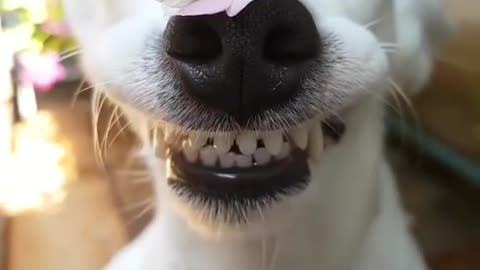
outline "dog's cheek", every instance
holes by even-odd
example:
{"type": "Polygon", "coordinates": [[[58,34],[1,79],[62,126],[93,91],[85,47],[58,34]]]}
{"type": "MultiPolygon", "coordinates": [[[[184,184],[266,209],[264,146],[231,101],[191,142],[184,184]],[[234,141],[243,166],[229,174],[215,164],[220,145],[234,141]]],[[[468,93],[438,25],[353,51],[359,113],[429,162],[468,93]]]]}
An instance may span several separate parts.
{"type": "MultiPolygon", "coordinates": [[[[102,33],[101,37],[93,42],[83,44],[82,51],[82,57],[83,69],[87,76],[89,81],[98,85],[98,90],[106,90],[108,95],[126,102],[137,99],[149,87],[138,87],[138,83],[148,77],[145,70],[145,66],[149,66],[156,65],[154,57],[148,57],[149,52],[153,50],[155,43],[161,40],[157,35],[161,35],[162,30],[159,26],[160,22],[139,17],[131,17],[120,22],[112,26],[102,33]]],[[[161,47],[160,43],[157,47],[161,47]]]]}
{"type": "Polygon", "coordinates": [[[416,0],[395,0],[393,9],[394,21],[394,25],[395,41],[397,45],[396,52],[392,60],[394,68],[394,78],[409,94],[413,95],[421,91],[429,81],[432,73],[435,59],[439,51],[447,41],[451,30],[451,26],[446,14],[441,0],[424,0],[420,1],[416,0]]]}

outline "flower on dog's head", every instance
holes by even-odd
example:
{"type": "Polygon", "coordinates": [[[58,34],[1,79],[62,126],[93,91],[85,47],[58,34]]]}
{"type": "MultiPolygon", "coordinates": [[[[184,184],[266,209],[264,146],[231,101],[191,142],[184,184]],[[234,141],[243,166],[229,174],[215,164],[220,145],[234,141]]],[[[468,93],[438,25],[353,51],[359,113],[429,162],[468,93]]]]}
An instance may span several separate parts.
{"type": "MultiPolygon", "coordinates": [[[[219,13],[225,11],[228,16],[233,17],[237,15],[250,3],[255,0],[197,0],[193,1],[188,1],[188,4],[179,9],[178,15],[183,16],[188,16],[209,15],[219,13]]],[[[185,1],[179,1],[177,0],[176,3],[181,2],[185,3],[185,1]]]]}

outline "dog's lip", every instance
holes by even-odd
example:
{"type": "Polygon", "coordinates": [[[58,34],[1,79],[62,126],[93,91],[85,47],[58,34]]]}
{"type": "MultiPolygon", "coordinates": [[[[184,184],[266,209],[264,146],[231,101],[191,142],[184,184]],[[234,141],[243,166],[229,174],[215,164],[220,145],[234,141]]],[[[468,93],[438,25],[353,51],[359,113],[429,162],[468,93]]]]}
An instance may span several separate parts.
{"type": "Polygon", "coordinates": [[[309,177],[308,161],[305,153],[299,149],[295,149],[286,157],[282,159],[276,160],[264,166],[255,166],[248,168],[224,168],[199,166],[198,164],[194,164],[187,162],[181,153],[174,153],[171,158],[171,168],[173,173],[169,180],[169,184],[177,189],[187,190],[190,194],[213,200],[225,202],[230,201],[234,198],[244,200],[258,201],[263,197],[289,193],[307,184],[309,177]]]}
{"type": "MultiPolygon", "coordinates": [[[[172,173],[169,177],[168,184],[181,195],[188,194],[187,198],[201,198],[205,200],[212,200],[218,203],[228,204],[234,201],[264,202],[272,201],[271,199],[278,199],[278,195],[286,195],[303,190],[308,184],[310,172],[308,151],[293,147],[289,155],[272,161],[265,165],[256,165],[245,168],[223,168],[219,166],[205,166],[198,162],[194,163],[188,161],[181,151],[172,151],[170,157],[170,167],[172,173]]],[[[344,123],[335,117],[322,123],[322,130],[329,142],[335,144],[339,142],[345,130],[344,123]]],[[[326,149],[332,145],[325,145],[326,149]]]]}

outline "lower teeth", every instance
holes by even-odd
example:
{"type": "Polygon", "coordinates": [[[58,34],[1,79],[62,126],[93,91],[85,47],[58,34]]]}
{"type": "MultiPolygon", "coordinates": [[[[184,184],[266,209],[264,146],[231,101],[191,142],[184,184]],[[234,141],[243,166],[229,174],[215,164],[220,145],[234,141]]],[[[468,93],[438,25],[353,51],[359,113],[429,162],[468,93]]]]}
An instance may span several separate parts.
{"type": "MultiPolygon", "coordinates": [[[[244,132],[235,137],[228,134],[217,135],[210,137],[205,133],[193,132],[186,136],[182,136],[181,150],[186,160],[190,163],[200,163],[209,167],[219,166],[222,168],[232,168],[237,167],[244,168],[254,166],[264,166],[274,160],[286,159],[290,154],[293,147],[303,150],[308,150],[309,158],[317,159],[323,151],[324,146],[328,141],[324,140],[321,125],[316,124],[312,126],[292,129],[286,132],[280,131],[270,132],[259,135],[252,132],[244,132]]],[[[178,143],[170,143],[173,139],[175,132],[170,132],[173,134],[165,135],[164,141],[169,147],[166,151],[171,153],[176,151],[178,143]]]]}

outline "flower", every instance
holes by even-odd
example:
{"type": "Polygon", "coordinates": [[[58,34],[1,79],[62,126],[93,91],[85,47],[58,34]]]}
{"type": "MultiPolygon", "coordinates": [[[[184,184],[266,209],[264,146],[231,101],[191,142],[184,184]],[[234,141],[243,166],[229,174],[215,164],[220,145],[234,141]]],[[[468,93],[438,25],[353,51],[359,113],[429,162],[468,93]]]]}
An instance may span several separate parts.
{"type": "Polygon", "coordinates": [[[66,77],[66,70],[60,63],[59,56],[54,53],[49,53],[42,55],[31,53],[26,53],[19,56],[19,82],[27,84],[33,84],[36,89],[43,92],[51,90],[56,83],[65,79],[66,77]]]}
{"type": "Polygon", "coordinates": [[[179,10],[178,15],[184,16],[188,16],[207,15],[219,13],[225,11],[229,17],[233,17],[240,13],[245,7],[254,0],[197,0],[184,7],[179,10]]]}
{"type": "Polygon", "coordinates": [[[57,22],[49,20],[48,20],[41,25],[42,30],[47,33],[58,37],[69,37],[71,33],[69,27],[67,23],[63,21],[57,22]]]}

